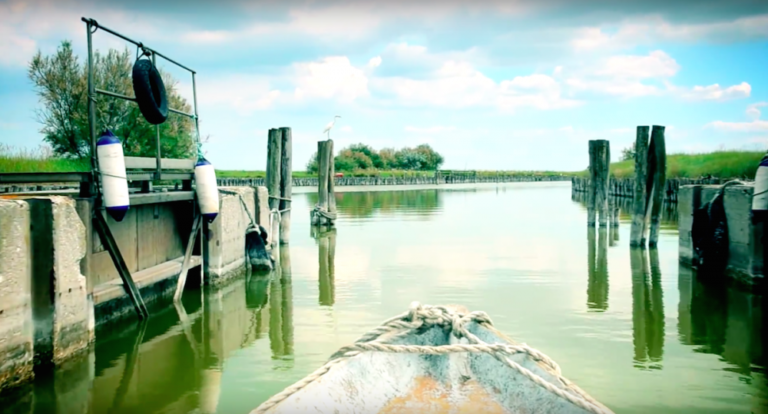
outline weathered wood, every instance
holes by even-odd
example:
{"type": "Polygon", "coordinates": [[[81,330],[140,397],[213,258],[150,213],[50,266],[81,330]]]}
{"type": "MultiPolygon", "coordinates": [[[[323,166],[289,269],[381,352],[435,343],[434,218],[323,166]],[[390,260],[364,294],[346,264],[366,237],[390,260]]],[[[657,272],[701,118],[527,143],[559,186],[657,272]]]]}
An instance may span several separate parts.
{"type": "Polygon", "coordinates": [[[183,258],[181,271],[178,277],[176,290],[174,296],[174,302],[179,302],[181,298],[190,266],[190,259],[197,237],[200,232],[200,228],[202,223],[202,215],[195,211],[195,216],[186,247],[184,258],[183,258]]]}
{"type": "Polygon", "coordinates": [[[281,243],[285,244],[289,243],[290,235],[291,202],[292,184],[292,135],[291,128],[284,127],[279,129],[281,130],[281,162],[280,195],[281,199],[279,204],[279,208],[281,212],[280,229],[280,233],[279,238],[281,243]]]}
{"type": "MultiPolygon", "coordinates": [[[[327,151],[328,145],[328,141],[318,141],[318,147],[317,151],[318,157],[318,207],[327,211],[328,211],[328,188],[329,182],[328,175],[329,175],[327,151]]],[[[324,225],[327,220],[323,217],[313,213],[312,222],[313,225],[324,225]]]]}
{"type": "Polygon", "coordinates": [[[596,143],[594,140],[590,140],[588,144],[589,160],[589,165],[588,170],[589,176],[588,180],[587,198],[588,226],[594,226],[596,219],[596,211],[595,207],[596,197],[594,181],[596,158],[596,143]]]}
{"type": "Polygon", "coordinates": [[[93,223],[101,242],[109,253],[116,268],[123,282],[125,290],[132,302],[139,318],[143,320],[148,317],[148,311],[139,291],[134,282],[117,244],[101,211],[95,210],[93,216],[93,223]]]}
{"type": "Polygon", "coordinates": [[[279,209],[280,200],[273,197],[280,197],[281,157],[282,136],[280,129],[270,129],[268,135],[267,171],[266,172],[266,185],[270,196],[269,205],[270,210],[279,209]]]}
{"type": "MultiPolygon", "coordinates": [[[[335,185],[335,167],[333,151],[333,141],[329,139],[327,145],[326,152],[328,167],[328,211],[331,213],[336,213],[335,185]]],[[[335,224],[331,222],[330,224],[335,224]]]]}
{"type": "Polygon", "coordinates": [[[596,140],[594,146],[594,157],[595,164],[593,170],[592,182],[594,194],[594,208],[599,217],[598,219],[600,227],[606,227],[609,221],[608,198],[608,182],[610,163],[610,155],[609,142],[606,140],[596,140]]]}
{"type": "Polygon", "coordinates": [[[648,152],[648,180],[652,183],[652,187],[646,188],[650,193],[650,205],[645,208],[650,211],[650,233],[648,241],[649,247],[655,247],[658,242],[661,216],[661,209],[663,204],[666,187],[666,151],[664,134],[665,130],[665,126],[658,126],[654,125],[652,128],[651,139],[648,152]]]}
{"type": "Polygon", "coordinates": [[[631,233],[630,234],[630,246],[634,247],[641,246],[645,246],[646,201],[647,185],[647,162],[649,127],[645,126],[638,126],[635,145],[635,179],[633,203],[631,233]]]}

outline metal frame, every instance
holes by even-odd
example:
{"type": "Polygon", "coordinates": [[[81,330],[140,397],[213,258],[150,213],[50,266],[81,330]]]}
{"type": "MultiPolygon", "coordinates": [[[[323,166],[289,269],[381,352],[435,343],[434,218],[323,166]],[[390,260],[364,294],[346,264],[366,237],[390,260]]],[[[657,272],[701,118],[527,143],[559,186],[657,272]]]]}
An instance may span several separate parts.
{"type": "MultiPolygon", "coordinates": [[[[193,92],[193,103],[194,113],[190,114],[169,107],[170,112],[191,118],[195,123],[196,143],[200,142],[198,111],[196,93],[196,71],[139,42],[101,25],[94,19],[83,17],[81,19],[86,25],[87,35],[88,69],[88,118],[91,142],[91,162],[94,175],[94,182],[96,182],[96,175],[98,171],[98,160],[96,154],[96,114],[95,103],[97,94],[135,102],[137,98],[95,88],[93,77],[93,59],[92,36],[98,29],[102,30],[135,45],[142,50],[142,55],[151,57],[153,65],[156,66],[156,56],[160,56],[167,61],[191,73],[193,92]]],[[[150,176],[144,174],[128,177],[134,181],[147,181],[167,179],[178,179],[187,180],[191,179],[191,174],[186,177],[166,176],[162,173],[163,164],[161,156],[160,133],[160,125],[156,125],[156,146],[155,169],[154,174],[150,176]]],[[[144,160],[149,158],[131,157],[144,160]]]]}

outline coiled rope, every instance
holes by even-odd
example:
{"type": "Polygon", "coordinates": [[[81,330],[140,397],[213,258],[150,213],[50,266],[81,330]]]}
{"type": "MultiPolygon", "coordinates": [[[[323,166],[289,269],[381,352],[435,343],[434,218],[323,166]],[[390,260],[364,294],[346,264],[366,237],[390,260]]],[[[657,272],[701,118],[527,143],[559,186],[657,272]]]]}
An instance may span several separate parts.
{"type": "Polygon", "coordinates": [[[379,352],[436,355],[441,355],[462,352],[489,354],[498,360],[548,391],[593,414],[607,414],[612,412],[600,406],[596,401],[567,391],[556,386],[509,358],[513,354],[525,353],[537,362],[541,362],[552,368],[557,379],[566,386],[570,385],[569,381],[562,377],[560,367],[546,355],[526,345],[489,344],[468,331],[467,323],[474,322],[486,327],[492,327],[492,322],[486,313],[477,311],[464,315],[441,306],[421,305],[414,301],[409,311],[383,322],[380,326],[365,334],[351,345],[342,348],[334,354],[326,364],[298,382],[275,395],[251,412],[251,414],[263,414],[324,375],[337,365],[364,352],[379,352]],[[384,334],[391,334],[389,341],[410,334],[413,330],[431,326],[441,326],[450,329],[457,338],[466,338],[469,344],[456,344],[436,346],[396,345],[381,342],[377,339],[384,334]]]}

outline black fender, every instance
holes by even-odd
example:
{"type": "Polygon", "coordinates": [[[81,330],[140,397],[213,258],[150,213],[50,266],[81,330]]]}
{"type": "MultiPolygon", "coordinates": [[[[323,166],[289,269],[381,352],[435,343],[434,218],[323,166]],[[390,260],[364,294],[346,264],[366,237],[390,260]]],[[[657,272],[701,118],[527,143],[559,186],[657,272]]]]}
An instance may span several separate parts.
{"type": "Polygon", "coordinates": [[[169,111],[167,93],[161,75],[152,62],[148,59],[138,59],[133,66],[132,75],[133,87],[136,101],[143,116],[149,123],[154,125],[161,124],[166,121],[169,111]]]}

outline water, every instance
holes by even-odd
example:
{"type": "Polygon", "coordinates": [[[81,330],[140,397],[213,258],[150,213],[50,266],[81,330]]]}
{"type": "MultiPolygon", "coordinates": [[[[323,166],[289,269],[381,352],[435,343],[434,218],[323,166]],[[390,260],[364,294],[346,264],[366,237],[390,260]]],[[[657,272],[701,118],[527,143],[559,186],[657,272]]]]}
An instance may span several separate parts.
{"type": "Polygon", "coordinates": [[[217,291],[186,292],[183,310],[168,305],[154,310],[146,325],[130,324],[98,333],[95,350],[2,402],[3,412],[116,413],[246,413],[271,396],[321,366],[332,353],[382,321],[407,309],[412,300],[430,304],[457,304],[487,312],[501,331],[548,354],[562,366],[564,375],[618,413],[768,413],[763,317],[766,299],[730,289],[703,286],[679,263],[674,209],[666,213],[658,250],[631,252],[628,246],[629,217],[622,214],[619,230],[587,232],[585,207],[571,198],[569,183],[521,183],[402,191],[338,192],[339,217],[336,233],[310,238],[309,209],[317,201],[314,193],[295,194],[291,246],[282,248],[284,269],[281,277],[252,276],[217,291]]]}

